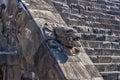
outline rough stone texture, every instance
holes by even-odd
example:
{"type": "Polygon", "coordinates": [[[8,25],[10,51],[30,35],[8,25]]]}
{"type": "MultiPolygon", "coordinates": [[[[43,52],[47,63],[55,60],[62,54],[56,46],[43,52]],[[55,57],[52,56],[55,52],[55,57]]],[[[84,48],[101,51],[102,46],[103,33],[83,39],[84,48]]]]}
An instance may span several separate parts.
{"type": "MultiPolygon", "coordinates": [[[[19,2],[19,3],[15,0],[10,0],[8,5],[6,2],[7,7],[5,17],[6,22],[5,29],[5,35],[9,35],[8,36],[4,38],[10,41],[4,41],[6,42],[4,43],[8,45],[8,48],[4,47],[8,52],[0,52],[6,55],[9,54],[6,58],[3,57],[3,61],[4,59],[6,60],[7,59],[8,64],[4,67],[6,68],[4,76],[5,80],[36,80],[64,80],[75,80],[73,79],[79,80],[77,79],[86,80],[90,79],[95,80],[103,80],[97,69],[96,69],[94,65],[89,58],[82,47],[82,46],[77,48],[80,50],[80,51],[78,55],[74,56],[71,56],[67,55],[62,49],[62,48],[66,47],[54,39],[55,37],[51,34],[54,32],[53,29],[58,26],[67,26],[57,11],[53,4],[50,0],[24,0],[19,2]],[[17,51],[17,55],[12,56],[12,52],[11,54],[10,51],[14,51],[15,50],[17,51]],[[50,41],[56,42],[55,44],[50,41]]],[[[1,65],[5,63],[3,62],[5,61],[1,62],[1,65]]]]}
{"type": "Polygon", "coordinates": [[[120,16],[119,10],[120,6],[119,3],[120,1],[109,0],[24,0],[17,2],[17,0],[1,0],[0,3],[6,3],[6,9],[4,13],[0,22],[0,28],[5,30],[4,33],[0,34],[0,50],[1,48],[0,57],[0,65],[6,64],[0,70],[3,70],[4,74],[4,80],[103,80],[102,75],[105,80],[119,80],[120,72],[119,73],[120,67],[119,60],[120,62],[119,51],[119,29],[120,19],[119,14],[120,16]],[[60,41],[63,39],[57,40],[56,36],[54,31],[55,27],[66,27],[66,28],[70,27],[76,31],[79,35],[80,39],[81,39],[79,43],[82,46],[71,46],[77,48],[73,50],[60,41]],[[79,53],[76,55],[69,55],[69,53],[79,53]],[[94,63],[93,65],[92,60],[94,63]]]}
{"type": "Polygon", "coordinates": [[[66,24],[76,29],[80,33],[81,41],[82,45],[89,56],[94,63],[105,80],[119,80],[120,78],[119,62],[120,58],[120,44],[119,40],[120,40],[119,34],[120,32],[120,16],[120,1],[118,0],[54,0],[52,1],[57,10],[61,15],[66,24]]]}
{"type": "Polygon", "coordinates": [[[81,80],[87,79],[91,79],[95,80],[99,79],[102,80],[102,78],[93,64],[90,60],[89,58],[84,51],[82,47],[80,47],[81,52],[76,56],[72,56],[66,55],[63,51],[59,50],[62,46],[63,47],[62,45],[57,42],[55,45],[57,45],[57,48],[50,47],[50,45],[44,43],[44,40],[46,40],[46,43],[50,41],[46,39],[49,38],[53,31],[51,31],[54,27],[61,26],[66,26],[66,25],[59,15],[51,2],[52,1],[46,0],[48,1],[37,1],[31,0],[33,1],[25,1],[27,0],[23,1],[25,5],[26,5],[28,10],[33,18],[34,21],[35,19],[36,24],[35,28],[38,27],[39,27],[40,31],[40,33],[39,35],[41,36],[39,40],[40,40],[41,46],[39,48],[38,52],[36,52],[37,56],[35,58],[35,65],[37,68],[38,75],[40,79],[47,79],[56,80],[60,80],[69,79],[67,80],[73,79],[71,80],[78,79],[83,79],[81,80]],[[46,28],[46,22],[48,25],[48,30],[43,31],[44,28],[46,28]],[[53,71],[51,75],[49,71],[53,71]],[[52,19],[51,17],[52,14],[52,19]],[[61,45],[61,47],[59,46],[61,45]],[[32,4],[33,3],[35,4],[32,4]],[[62,21],[59,21],[60,20],[62,21]]]}

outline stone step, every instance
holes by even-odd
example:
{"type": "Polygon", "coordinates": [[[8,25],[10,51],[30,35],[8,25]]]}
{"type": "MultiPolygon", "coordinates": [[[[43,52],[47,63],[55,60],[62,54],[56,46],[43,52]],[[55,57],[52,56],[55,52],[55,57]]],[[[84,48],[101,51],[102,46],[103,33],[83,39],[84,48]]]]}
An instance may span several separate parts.
{"type": "Polygon", "coordinates": [[[119,10],[118,12],[119,8],[117,10],[113,8],[112,10],[110,7],[111,6],[107,6],[110,8],[106,9],[108,8],[104,9],[102,9],[102,7],[98,9],[96,8],[92,8],[91,11],[95,11],[105,13],[103,14],[115,15],[119,16],[120,14],[119,10]]]}
{"type": "MultiPolygon", "coordinates": [[[[112,29],[113,28],[113,30],[117,30],[116,28],[113,28],[114,26],[118,26],[119,27],[120,24],[120,21],[116,21],[116,20],[108,20],[108,19],[103,19],[98,17],[92,17],[92,18],[91,17],[87,17],[88,18],[84,17],[84,18],[79,18],[79,17],[78,18],[79,18],[79,22],[84,21],[85,26],[92,26],[93,25],[93,27],[95,27],[95,28],[104,28],[105,29],[106,28],[106,29],[112,29]],[[112,28],[108,27],[107,28],[105,26],[111,26],[112,28]],[[98,26],[100,23],[101,27],[100,26],[98,26]],[[108,25],[108,24],[110,24],[108,25]],[[98,24],[98,25],[97,24],[98,24]],[[112,27],[113,26],[113,27],[112,27]]],[[[73,17],[75,19],[75,18],[73,17]]],[[[119,19],[120,20],[120,19],[119,19]]]]}
{"type": "MultiPolygon", "coordinates": [[[[109,6],[120,5],[119,3],[118,5],[119,1],[117,1],[117,2],[113,0],[114,1],[109,1],[111,0],[107,1],[106,5],[102,4],[104,2],[102,0],[98,1],[94,0],[89,1],[91,0],[86,0],[82,1],[84,0],[79,0],[79,3],[88,3],[89,2],[95,5],[96,6],[109,6]],[[101,1],[101,2],[100,3],[100,1],[101,1]]],[[[106,0],[104,0],[104,1],[105,1],[106,0]]]]}
{"type": "Polygon", "coordinates": [[[114,30],[101,28],[95,28],[88,26],[70,26],[78,30],[79,33],[88,34],[95,34],[93,33],[98,34],[103,34],[110,35],[114,34],[116,36],[120,36],[120,31],[118,30],[114,30]]]}
{"type": "MultiPolygon", "coordinates": [[[[78,4],[78,1],[67,1],[63,0],[57,1],[54,0],[53,3],[57,4],[66,3],[68,2],[70,6],[72,4],[77,4],[77,6],[78,6],[77,2],[78,4]]],[[[84,5],[88,5],[92,6],[90,5],[95,6],[96,9],[98,5],[99,4],[95,5],[94,4],[96,3],[92,4],[94,3],[89,3],[84,1],[80,2],[79,0],[79,4],[81,7],[81,5],[85,7],[84,5]]],[[[105,5],[104,7],[103,7],[97,11],[103,10],[107,10],[106,9],[106,7],[105,5]],[[104,8],[105,8],[105,9],[104,9],[104,8]]],[[[82,8],[80,7],[76,7],[80,9],[82,8]]],[[[101,6],[102,5],[99,5],[99,9],[101,6]]],[[[114,9],[113,7],[112,12],[114,9]]],[[[75,5],[72,6],[75,7],[75,5]]],[[[93,8],[92,7],[92,9],[93,9],[93,8]]],[[[94,9],[94,11],[95,11],[95,10],[94,9]]],[[[117,11],[118,11],[118,10],[117,9],[117,11]]]]}
{"type": "Polygon", "coordinates": [[[120,49],[120,43],[119,42],[115,42],[105,41],[90,41],[86,40],[88,41],[84,40],[86,41],[82,40],[81,39],[81,44],[82,44],[84,48],[99,48],[112,49],[120,49]]]}
{"type": "Polygon", "coordinates": [[[114,16],[109,14],[105,14],[101,12],[89,11],[81,10],[80,14],[82,15],[89,16],[97,16],[95,17],[99,16],[97,17],[103,17],[109,19],[114,19],[116,17],[114,16]]]}
{"type": "Polygon", "coordinates": [[[92,49],[97,50],[104,50],[107,51],[105,50],[116,51],[120,51],[120,49],[108,48],[96,48],[84,47],[84,49],[92,50],[90,49],[94,50],[92,49]]]}
{"type": "Polygon", "coordinates": [[[88,48],[99,48],[112,49],[120,49],[120,43],[119,42],[115,42],[105,41],[90,41],[86,40],[88,41],[84,40],[86,41],[82,40],[81,43],[83,46],[83,47],[88,48]]]}
{"type": "Polygon", "coordinates": [[[94,49],[96,48],[84,48],[87,54],[90,55],[107,55],[116,56],[120,56],[120,55],[119,52],[120,54],[120,49],[106,49],[102,48],[96,49],[98,48],[94,49]]]}
{"type": "MultiPolygon", "coordinates": [[[[84,15],[83,17],[86,17],[84,18],[87,22],[89,18],[90,20],[91,18],[92,23],[93,21],[96,22],[103,22],[103,23],[107,22],[111,22],[110,24],[115,24],[113,22],[110,21],[115,21],[119,23],[120,18],[118,17],[120,16],[113,17],[115,16],[106,15],[106,16],[101,14],[101,16],[98,15],[101,13],[95,13],[97,14],[93,13],[86,12],[86,15],[85,13],[84,15]],[[102,18],[104,20],[105,22],[102,21],[102,18]],[[106,20],[107,21],[105,21],[105,20],[106,20]]],[[[81,14],[79,15],[83,15],[84,12],[85,12],[85,11],[79,13],[81,14]]],[[[81,18],[80,17],[80,19],[81,19],[81,18]]]]}
{"type": "MultiPolygon", "coordinates": [[[[119,19],[112,18],[114,19],[109,19],[101,17],[89,16],[87,17],[85,17],[84,20],[87,21],[91,20],[89,21],[94,22],[95,22],[107,24],[115,25],[117,25],[115,24],[120,25],[120,19],[118,18],[119,19]]],[[[83,19],[83,18],[78,18],[81,20],[83,19]]]]}
{"type": "Polygon", "coordinates": [[[120,29],[120,25],[115,24],[111,24],[101,23],[90,22],[92,23],[88,25],[96,28],[100,27],[99,28],[109,29],[118,30],[120,29]]]}
{"type": "MultiPolygon", "coordinates": [[[[98,0],[93,2],[97,2],[95,3],[103,5],[108,5],[115,6],[113,5],[117,4],[120,5],[114,1],[116,0],[113,1],[115,2],[108,0],[110,1],[106,0],[98,0]]],[[[119,1],[118,0],[118,2],[119,2],[119,1]]]]}
{"type": "MultiPolygon", "coordinates": [[[[81,6],[81,4],[83,8],[87,6],[84,5],[89,4],[91,7],[91,5],[96,7],[94,7],[94,8],[98,7],[96,6],[99,5],[99,7],[103,7],[101,9],[105,11],[106,9],[106,6],[104,5],[101,6],[101,4],[92,3],[93,2],[89,3],[84,1],[80,2],[79,0],[79,5],[76,6],[80,6],[77,8],[82,9],[81,6]],[[93,4],[97,4],[95,5],[93,4]],[[104,9],[105,6],[105,10],[104,9]]],[[[86,11],[87,12],[86,10],[84,11],[85,10],[81,11],[81,13],[86,11]]],[[[100,12],[98,11],[102,12],[99,10],[94,12],[100,12]]],[[[113,15],[111,19],[113,19],[114,16],[113,15]]],[[[114,7],[113,9],[112,7],[112,12],[113,12],[114,7]]],[[[106,16],[105,14],[103,18],[105,18],[105,16],[106,16]]],[[[106,18],[110,18],[108,16],[106,18]]],[[[118,6],[117,6],[118,8],[120,7],[118,6]]],[[[113,5],[111,5],[112,6],[113,8],[113,5]]],[[[69,2],[70,2],[70,1],[69,0],[69,2]]],[[[108,6],[107,5],[107,7],[108,7],[108,6]]],[[[117,11],[118,13],[118,10],[117,11]]],[[[84,13],[84,15],[85,15],[85,14],[84,13]]],[[[100,14],[99,15],[100,17],[100,14]]],[[[110,16],[110,15],[109,14],[109,16],[110,16]]]]}
{"type": "Polygon", "coordinates": [[[107,71],[105,72],[99,72],[102,74],[120,74],[120,71],[107,71]]]}
{"type": "Polygon", "coordinates": [[[102,65],[100,66],[105,65],[116,65],[120,66],[120,63],[95,63],[93,64],[97,66],[102,65]]]}
{"type": "MultiPolygon", "coordinates": [[[[81,42],[85,42],[96,43],[101,43],[101,44],[105,42],[106,44],[106,42],[113,43],[115,42],[105,41],[96,41],[84,40],[80,40],[81,42]]],[[[114,43],[118,43],[120,42],[116,42],[114,43]]]]}
{"type": "Polygon", "coordinates": [[[120,56],[116,56],[104,55],[91,55],[89,56],[94,63],[119,63],[120,61],[120,56]]]}
{"type": "Polygon", "coordinates": [[[97,48],[93,47],[95,48],[91,47],[83,47],[84,49],[93,50],[97,50],[95,49],[100,50],[112,50],[116,51],[114,50],[118,51],[120,49],[118,48],[112,48],[100,47],[95,47],[97,48]]]}
{"type": "Polygon", "coordinates": [[[103,76],[104,80],[120,80],[120,71],[107,71],[105,72],[101,72],[99,73],[103,76]]]}
{"type": "MultiPolygon", "coordinates": [[[[84,26],[88,26],[94,28],[102,28],[106,29],[119,30],[120,28],[119,23],[115,23],[117,24],[113,23],[115,24],[109,23],[109,24],[106,22],[107,23],[98,21],[90,20],[85,20],[85,18],[81,19],[80,17],[80,20],[77,22],[81,22],[79,23],[84,22],[84,26]]],[[[82,26],[81,24],[80,26],[82,26]]]]}
{"type": "MultiPolygon", "coordinates": [[[[106,14],[117,15],[119,15],[119,7],[117,7],[117,8],[111,5],[105,5],[107,6],[103,5],[97,5],[99,6],[92,4],[94,3],[89,2],[91,3],[85,2],[87,3],[81,2],[79,2],[79,5],[84,6],[84,9],[81,10],[92,11],[102,12],[106,14]],[[87,5],[87,6],[86,7],[86,5],[87,5]]],[[[81,9],[81,8],[80,7],[80,9],[81,9]]]]}
{"type": "Polygon", "coordinates": [[[120,63],[94,63],[94,64],[100,72],[113,71],[120,71],[120,63]]]}
{"type": "Polygon", "coordinates": [[[108,35],[104,34],[100,34],[90,33],[92,34],[88,33],[81,33],[81,35],[80,35],[82,40],[86,40],[95,41],[105,41],[116,42],[120,40],[120,36],[108,35]]]}

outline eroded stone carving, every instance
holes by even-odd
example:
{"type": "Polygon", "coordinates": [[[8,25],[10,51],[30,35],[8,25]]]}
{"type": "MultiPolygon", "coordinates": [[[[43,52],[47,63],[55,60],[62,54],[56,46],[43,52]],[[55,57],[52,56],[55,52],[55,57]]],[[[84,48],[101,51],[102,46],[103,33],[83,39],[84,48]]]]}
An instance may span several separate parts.
{"type": "Polygon", "coordinates": [[[80,43],[79,39],[80,41],[80,36],[75,29],[68,27],[56,27],[55,30],[57,40],[61,42],[61,43],[67,47],[71,47],[69,48],[76,47],[80,47],[81,46],[80,43]]]}
{"type": "Polygon", "coordinates": [[[57,27],[53,30],[55,31],[57,41],[58,41],[65,46],[64,50],[63,51],[68,54],[70,55],[74,55],[79,53],[80,51],[79,47],[81,47],[80,40],[80,36],[78,32],[74,29],[69,27],[57,27]]]}
{"type": "Polygon", "coordinates": [[[56,48],[60,49],[61,53],[67,53],[69,55],[74,55],[78,54],[81,50],[80,46],[81,48],[80,39],[80,35],[77,31],[76,29],[69,27],[60,27],[62,26],[53,27],[49,26],[46,22],[46,24],[44,24],[44,28],[45,32],[44,30],[46,37],[46,38],[50,38],[48,42],[48,45],[52,48],[56,48]]]}

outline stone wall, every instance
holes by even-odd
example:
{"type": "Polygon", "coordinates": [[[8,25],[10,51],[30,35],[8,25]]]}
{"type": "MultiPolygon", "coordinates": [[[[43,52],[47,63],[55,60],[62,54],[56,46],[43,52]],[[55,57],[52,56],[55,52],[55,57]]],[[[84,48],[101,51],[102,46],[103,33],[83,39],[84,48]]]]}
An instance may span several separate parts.
{"type": "Polygon", "coordinates": [[[4,79],[2,80],[86,80],[90,79],[95,80],[103,80],[103,79],[94,65],[84,50],[82,46],[78,47],[77,47],[79,51],[78,55],[70,55],[62,49],[64,48],[67,50],[67,47],[66,47],[58,41],[56,40],[54,35],[55,35],[54,30],[57,27],[68,27],[68,24],[65,23],[61,16],[58,12],[57,8],[61,7],[60,6],[60,5],[56,8],[53,3],[49,0],[18,0],[20,1],[14,0],[3,0],[1,1],[5,4],[6,8],[4,13],[2,13],[2,26],[0,25],[1,28],[4,28],[4,31],[0,31],[0,36],[1,38],[0,43],[3,44],[0,53],[0,57],[1,62],[0,65],[4,67],[5,69],[4,75],[4,79]]]}
{"type": "MultiPolygon", "coordinates": [[[[74,79],[98,79],[102,80],[101,76],[100,75],[97,70],[84,51],[83,48],[79,48],[83,51],[77,56],[73,56],[73,57],[66,55],[61,52],[59,52],[59,48],[57,49],[55,49],[46,44],[44,44],[44,40],[46,40],[45,33],[44,35],[43,29],[46,23],[48,24],[48,29],[49,27],[53,28],[59,26],[63,26],[67,27],[67,26],[53,5],[51,1],[47,0],[43,1],[37,1],[37,4],[36,1],[25,1],[24,3],[26,6],[28,11],[30,12],[31,16],[35,22],[36,25],[34,25],[35,29],[35,31],[37,31],[36,28],[39,28],[40,31],[38,33],[40,37],[39,39],[41,44],[40,45],[39,49],[38,47],[38,52],[36,52],[35,59],[35,64],[39,78],[40,79],[58,80],[62,80],[67,79],[67,80],[74,79]],[[80,69],[79,71],[75,71],[78,69],[80,69]],[[74,60],[75,58],[76,60],[74,60]],[[77,62],[75,61],[77,60],[77,62]],[[88,69],[89,67],[89,71],[88,69]],[[93,72],[94,70],[94,74],[93,72]],[[32,4],[33,3],[35,4],[32,4]],[[82,69],[83,68],[85,69],[82,69]]],[[[47,34],[50,32],[46,32],[47,34]]],[[[60,47],[59,45],[58,47],[60,47]]]]}
{"type": "MultiPolygon", "coordinates": [[[[62,52],[59,51],[60,45],[59,45],[57,49],[55,49],[48,45],[49,39],[48,42],[45,36],[46,35],[43,30],[47,23],[48,27],[48,30],[51,29],[49,30],[53,29],[58,26],[63,26],[67,27],[67,25],[61,17],[57,11],[53,4],[50,0],[37,0],[39,1],[31,0],[30,1],[24,0],[19,2],[19,3],[15,0],[11,0],[8,5],[7,11],[8,21],[13,22],[12,26],[14,25],[16,30],[16,34],[19,44],[19,46],[17,47],[19,51],[19,57],[21,58],[18,58],[19,62],[19,68],[18,66],[19,71],[18,72],[19,74],[16,73],[17,76],[20,77],[18,80],[31,79],[29,80],[33,79],[40,80],[38,79],[47,80],[69,80],[80,79],[85,80],[83,79],[103,80],[97,69],[95,67],[87,55],[82,47],[78,48],[82,51],[76,56],[71,56],[67,55],[62,52]]],[[[47,32],[47,37],[49,34],[51,32],[47,32]]],[[[11,78],[11,80],[16,80],[16,76],[15,79],[11,78]]],[[[10,70],[11,71],[12,67],[10,70]]]]}
{"type": "Polygon", "coordinates": [[[100,72],[103,76],[105,80],[119,80],[120,71],[119,69],[120,65],[119,63],[120,57],[119,52],[120,54],[119,46],[120,48],[119,36],[120,30],[119,32],[120,26],[120,5],[120,1],[118,0],[53,0],[53,3],[56,8],[61,15],[64,20],[69,26],[74,28],[77,29],[80,34],[81,40],[81,42],[85,50],[100,72]]]}

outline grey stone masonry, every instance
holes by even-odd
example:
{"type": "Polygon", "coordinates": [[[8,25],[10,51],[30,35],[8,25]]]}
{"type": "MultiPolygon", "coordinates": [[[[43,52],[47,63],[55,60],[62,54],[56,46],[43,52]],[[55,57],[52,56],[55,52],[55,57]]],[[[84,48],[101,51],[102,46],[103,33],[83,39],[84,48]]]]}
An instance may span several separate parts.
{"type": "Polygon", "coordinates": [[[76,29],[77,29],[80,34],[81,40],[80,40],[85,50],[100,72],[103,76],[105,80],[120,80],[120,68],[119,64],[120,60],[120,0],[66,0],[62,1],[60,0],[53,0],[53,3],[54,5],[57,9],[66,23],[67,24],[72,27],[76,29]],[[60,5],[62,6],[59,6],[60,5]]]}

